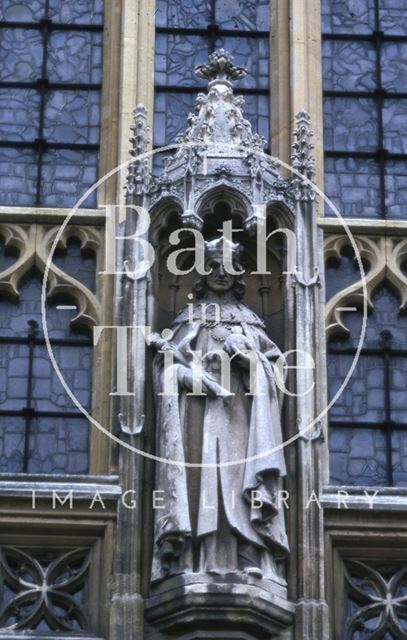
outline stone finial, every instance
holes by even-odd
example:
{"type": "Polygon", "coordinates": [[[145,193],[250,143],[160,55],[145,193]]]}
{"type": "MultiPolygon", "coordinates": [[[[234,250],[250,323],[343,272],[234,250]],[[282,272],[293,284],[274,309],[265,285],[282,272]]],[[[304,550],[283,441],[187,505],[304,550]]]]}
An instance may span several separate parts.
{"type": "Polygon", "coordinates": [[[205,65],[199,65],[196,69],[197,76],[210,80],[207,93],[201,93],[197,95],[195,113],[191,113],[188,118],[188,128],[177,140],[177,142],[192,142],[196,141],[211,144],[231,143],[237,145],[243,145],[260,150],[264,148],[265,142],[259,135],[253,134],[250,122],[244,118],[243,111],[245,102],[242,96],[235,96],[230,80],[236,80],[246,75],[245,69],[233,65],[233,56],[223,49],[219,49],[209,56],[209,62],[205,65]]]}
{"type": "Polygon", "coordinates": [[[196,68],[195,73],[198,77],[209,80],[207,81],[220,80],[225,81],[238,80],[244,77],[248,72],[242,67],[238,67],[233,64],[234,59],[232,55],[223,49],[218,49],[209,56],[209,61],[207,64],[199,65],[196,68]]]}
{"type": "Polygon", "coordinates": [[[293,144],[294,153],[291,158],[293,168],[310,180],[312,180],[315,174],[315,159],[311,154],[311,153],[315,146],[310,142],[313,135],[311,127],[311,118],[307,111],[303,109],[296,114],[296,127],[293,132],[294,139],[293,144]]]}
{"type": "Polygon", "coordinates": [[[296,172],[293,177],[294,194],[296,199],[307,201],[315,199],[315,191],[309,181],[313,181],[315,174],[315,159],[311,154],[314,146],[311,142],[312,134],[310,114],[303,109],[296,114],[296,127],[293,132],[293,145],[294,152],[291,158],[293,168],[296,172]]]}
{"type": "Polygon", "coordinates": [[[147,121],[147,111],[144,105],[138,104],[133,111],[133,123],[131,126],[132,136],[130,140],[131,144],[130,155],[135,159],[130,162],[126,185],[126,201],[131,200],[133,196],[142,194],[150,178],[150,160],[148,156],[144,155],[148,151],[150,130],[147,121]]]}

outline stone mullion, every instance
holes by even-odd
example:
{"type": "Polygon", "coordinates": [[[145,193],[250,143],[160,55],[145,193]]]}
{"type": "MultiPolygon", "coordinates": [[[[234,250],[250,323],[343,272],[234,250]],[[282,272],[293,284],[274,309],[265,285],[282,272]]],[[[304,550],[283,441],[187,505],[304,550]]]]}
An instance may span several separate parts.
{"type": "MultiPolygon", "coordinates": [[[[324,640],[329,637],[328,618],[328,609],[325,601],[324,566],[323,512],[319,507],[317,500],[323,485],[327,460],[326,447],[321,440],[323,429],[322,424],[316,423],[299,438],[297,448],[296,516],[298,553],[297,560],[297,603],[295,623],[296,636],[308,640],[312,640],[317,637],[324,640]],[[312,495],[316,498],[310,502],[312,495]]],[[[297,349],[313,354],[316,370],[309,375],[301,371],[297,371],[297,394],[306,394],[297,401],[297,421],[299,429],[304,429],[316,416],[323,409],[321,400],[326,399],[325,365],[324,349],[321,350],[321,334],[318,330],[321,326],[319,315],[322,311],[320,302],[321,296],[316,284],[309,286],[297,284],[296,298],[297,308],[296,335],[297,349]],[[305,393],[311,380],[315,385],[316,393],[305,393]]]]}
{"type": "MultiPolygon", "coordinates": [[[[318,638],[325,640],[329,638],[328,609],[325,599],[323,511],[319,508],[318,497],[321,492],[328,462],[324,437],[326,418],[323,414],[327,401],[324,335],[324,293],[322,233],[317,227],[315,194],[311,186],[296,178],[295,228],[297,243],[297,272],[292,276],[295,289],[296,309],[295,319],[297,359],[296,383],[297,428],[301,432],[297,441],[296,498],[296,515],[294,519],[298,552],[297,561],[295,637],[311,640],[318,638]],[[315,368],[309,368],[301,352],[312,355],[315,368]]],[[[297,116],[297,126],[294,132],[294,145],[293,167],[301,175],[312,181],[314,175],[314,160],[311,155],[312,147],[311,141],[310,116],[301,111],[297,116]]]]}
{"type": "MultiPolygon", "coordinates": [[[[127,366],[128,388],[131,395],[124,396],[114,403],[114,423],[119,422],[122,445],[118,451],[118,470],[123,491],[129,490],[135,501],[133,508],[129,509],[122,505],[118,513],[118,525],[115,552],[113,606],[111,620],[111,640],[137,640],[143,637],[144,623],[144,604],[142,590],[142,571],[145,536],[143,513],[145,490],[145,458],[133,450],[143,449],[145,444],[145,425],[146,345],[144,333],[140,331],[128,333],[127,366]]],[[[116,325],[131,327],[146,327],[148,323],[148,274],[138,278],[134,275],[141,261],[141,248],[131,240],[124,240],[120,250],[119,264],[124,274],[116,276],[116,303],[115,307],[116,325]]],[[[132,116],[134,121],[131,127],[133,134],[131,155],[134,159],[146,152],[149,141],[149,131],[145,107],[140,107],[133,110],[132,116]]],[[[145,207],[143,188],[135,178],[135,172],[139,178],[147,168],[146,163],[135,160],[128,172],[126,190],[126,205],[145,207]]],[[[140,220],[129,207],[127,211],[124,237],[129,238],[136,233],[140,220]]]]}
{"type": "Polygon", "coordinates": [[[295,0],[280,0],[272,3],[271,14],[271,44],[270,63],[271,87],[272,153],[290,165],[290,131],[295,127],[295,115],[303,108],[310,114],[314,131],[314,141],[315,149],[313,153],[316,158],[316,182],[319,188],[323,190],[323,123],[321,38],[320,15],[320,0],[308,0],[302,3],[295,0]]]}
{"type": "MultiPolygon", "coordinates": [[[[120,97],[119,116],[118,164],[128,160],[129,133],[133,117],[133,110],[136,105],[141,103],[146,107],[148,116],[148,123],[151,128],[154,111],[154,62],[155,40],[155,0],[122,0],[121,29],[122,38],[120,66],[120,74],[119,93],[120,97]]],[[[120,174],[118,189],[116,196],[118,202],[123,199],[124,193],[123,189],[127,175],[127,166],[120,174]]]]}
{"type": "MultiPolygon", "coordinates": [[[[105,13],[103,45],[103,68],[102,91],[101,127],[100,140],[99,177],[103,176],[118,164],[118,139],[120,123],[120,63],[123,44],[121,33],[121,24],[122,4],[121,0],[105,1],[105,13]]],[[[99,187],[98,194],[98,204],[103,204],[115,202],[117,189],[117,176],[113,176],[110,180],[99,187]]]]}

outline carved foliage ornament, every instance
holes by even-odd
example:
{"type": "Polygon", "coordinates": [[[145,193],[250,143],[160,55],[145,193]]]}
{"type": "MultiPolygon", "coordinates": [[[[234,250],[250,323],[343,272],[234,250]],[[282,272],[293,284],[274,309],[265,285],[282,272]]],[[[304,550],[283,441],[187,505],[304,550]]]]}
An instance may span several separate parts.
{"type": "Polygon", "coordinates": [[[129,166],[128,174],[126,184],[126,196],[127,202],[131,201],[134,195],[140,195],[148,188],[151,176],[151,163],[149,155],[147,153],[150,140],[150,130],[147,123],[147,110],[142,104],[138,104],[133,111],[133,122],[131,126],[132,133],[130,154],[133,159],[129,166]]]}
{"type": "Polygon", "coordinates": [[[236,67],[233,63],[233,56],[223,49],[219,49],[210,55],[208,64],[198,65],[196,68],[196,76],[209,80],[219,79],[232,80],[238,80],[246,76],[247,73],[245,69],[241,67],[236,67]]]}
{"type": "MultiPolygon", "coordinates": [[[[301,110],[296,116],[296,127],[293,132],[294,136],[293,146],[294,152],[291,158],[292,162],[292,166],[296,171],[304,176],[309,180],[312,181],[315,175],[315,159],[312,155],[312,151],[315,146],[310,142],[313,135],[311,127],[311,120],[309,115],[305,110],[301,110]]],[[[306,200],[315,198],[315,192],[311,185],[310,185],[294,173],[293,182],[295,186],[295,195],[297,199],[304,199],[306,200]]]]}

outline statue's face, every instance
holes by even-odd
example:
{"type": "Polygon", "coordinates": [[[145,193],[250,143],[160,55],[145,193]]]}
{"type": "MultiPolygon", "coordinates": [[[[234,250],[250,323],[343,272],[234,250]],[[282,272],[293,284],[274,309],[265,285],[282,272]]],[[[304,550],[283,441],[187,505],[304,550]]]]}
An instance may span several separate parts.
{"type": "Polygon", "coordinates": [[[231,290],[234,284],[235,276],[227,272],[225,269],[222,259],[213,258],[206,264],[206,270],[212,270],[206,277],[206,282],[208,289],[217,293],[225,293],[231,290]]]}

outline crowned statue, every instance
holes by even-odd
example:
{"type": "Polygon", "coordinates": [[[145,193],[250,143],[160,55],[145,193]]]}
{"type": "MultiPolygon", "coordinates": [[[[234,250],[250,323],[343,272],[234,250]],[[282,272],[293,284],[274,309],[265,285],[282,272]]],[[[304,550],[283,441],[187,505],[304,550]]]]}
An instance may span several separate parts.
{"type": "Polygon", "coordinates": [[[194,301],[187,304],[172,323],[171,330],[151,338],[156,351],[153,366],[156,412],[157,456],[155,488],[156,500],[152,582],[180,574],[238,574],[283,582],[280,568],[289,552],[283,511],[279,494],[286,471],[282,441],[281,415],[282,393],[278,381],[283,355],[267,335],[263,320],[242,302],[245,293],[244,272],[240,264],[241,247],[234,243],[227,248],[232,260],[225,261],[224,238],[205,242],[205,272],[194,285],[194,301]]]}

